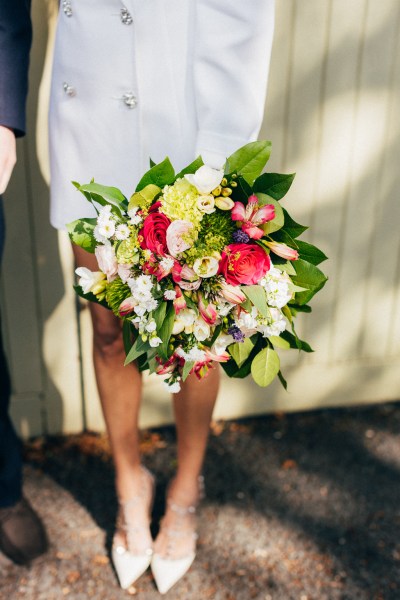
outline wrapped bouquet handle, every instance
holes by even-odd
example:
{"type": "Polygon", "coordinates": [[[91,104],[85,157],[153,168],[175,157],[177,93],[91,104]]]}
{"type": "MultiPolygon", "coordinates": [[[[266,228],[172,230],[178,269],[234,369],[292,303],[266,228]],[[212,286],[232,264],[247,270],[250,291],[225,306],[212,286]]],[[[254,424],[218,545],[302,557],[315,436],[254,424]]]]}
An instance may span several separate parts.
{"type": "Polygon", "coordinates": [[[98,217],[78,219],[67,226],[72,242],[97,256],[99,270],[94,272],[82,267],[76,270],[78,277],[77,294],[89,300],[103,304],[122,320],[127,364],[136,360],[140,369],[163,376],[169,391],[178,392],[181,383],[193,372],[198,378],[204,377],[215,362],[219,362],[230,377],[242,378],[251,374],[257,385],[268,386],[277,376],[286,389],[277,349],[294,349],[311,352],[310,346],[296,335],[294,320],[298,312],[310,312],[309,300],[324,286],[327,278],[317,266],[327,258],[317,247],[298,239],[307,228],[295,222],[280,204],[293,182],[294,174],[261,173],[270,156],[271,142],[258,140],[240,148],[226,160],[224,169],[217,170],[203,164],[201,157],[177,174],[168,158],[145,173],[129,200],[118,188],[103,186],[93,181],[83,185],[73,183],[95,207],[98,217]]]}

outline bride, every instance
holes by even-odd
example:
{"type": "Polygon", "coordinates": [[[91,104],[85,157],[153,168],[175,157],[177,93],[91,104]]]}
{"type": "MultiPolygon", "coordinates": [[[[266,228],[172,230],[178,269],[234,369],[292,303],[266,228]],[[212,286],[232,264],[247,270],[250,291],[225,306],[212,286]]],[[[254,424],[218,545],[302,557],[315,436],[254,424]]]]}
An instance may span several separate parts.
{"type": "MultiPolygon", "coordinates": [[[[118,186],[127,196],[148,167],[149,156],[157,162],[168,156],[179,169],[200,154],[209,166],[219,168],[233,150],[256,138],[262,121],[273,29],[274,0],[124,0],[60,0],[52,79],[50,115],[51,201],[51,224],[59,229],[78,218],[95,216],[92,208],[71,184],[72,180],[84,183],[93,178],[101,184],[118,186]]],[[[153,475],[142,465],[139,452],[138,419],[142,382],[136,364],[123,366],[125,357],[119,321],[109,310],[90,302],[93,327],[93,357],[98,387],[112,450],[119,507],[112,552],[113,561],[122,587],[128,588],[150,565],[159,591],[165,594],[187,571],[195,557],[196,537],[195,512],[204,490],[201,474],[210,423],[219,385],[219,369],[212,369],[208,377],[200,381],[191,375],[174,398],[178,448],[178,468],[167,490],[166,510],[156,541],[152,540],[149,525],[155,486],[153,475]]],[[[95,257],[74,246],[76,265],[98,270],[95,257]]]]}

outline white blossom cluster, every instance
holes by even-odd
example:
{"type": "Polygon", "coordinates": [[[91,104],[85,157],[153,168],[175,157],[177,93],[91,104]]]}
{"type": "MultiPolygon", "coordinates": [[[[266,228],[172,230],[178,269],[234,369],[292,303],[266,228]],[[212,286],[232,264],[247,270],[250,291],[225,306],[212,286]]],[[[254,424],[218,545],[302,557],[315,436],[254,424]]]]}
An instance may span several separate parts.
{"type": "Polygon", "coordinates": [[[269,319],[260,314],[256,307],[252,307],[252,311],[248,313],[241,311],[239,317],[235,319],[235,324],[242,332],[245,337],[249,337],[257,332],[261,333],[263,337],[278,336],[286,329],[286,320],[280,309],[273,307],[269,308],[269,319]]]}
{"type": "Polygon", "coordinates": [[[291,298],[292,294],[290,287],[291,280],[288,274],[272,266],[263,279],[258,283],[265,289],[267,298],[268,305],[272,307],[281,308],[286,305],[291,298]]]}
{"type": "Polygon", "coordinates": [[[149,313],[157,308],[158,302],[153,296],[152,291],[154,286],[152,281],[152,277],[148,275],[141,275],[136,278],[129,278],[127,282],[132,294],[131,298],[134,303],[134,311],[136,315],[132,320],[138,329],[140,334],[146,336],[150,334],[149,341],[150,347],[157,347],[163,342],[156,334],[156,324],[155,320],[149,317],[149,313]]]}

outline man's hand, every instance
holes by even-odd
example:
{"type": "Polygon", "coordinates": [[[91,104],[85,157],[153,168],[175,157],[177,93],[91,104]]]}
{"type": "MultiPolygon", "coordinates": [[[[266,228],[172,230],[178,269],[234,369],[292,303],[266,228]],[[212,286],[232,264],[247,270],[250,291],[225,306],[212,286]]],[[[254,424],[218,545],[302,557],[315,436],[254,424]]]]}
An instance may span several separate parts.
{"type": "Polygon", "coordinates": [[[14,132],[10,129],[4,126],[0,125],[0,195],[4,193],[6,189],[16,162],[16,142],[14,132]]]}

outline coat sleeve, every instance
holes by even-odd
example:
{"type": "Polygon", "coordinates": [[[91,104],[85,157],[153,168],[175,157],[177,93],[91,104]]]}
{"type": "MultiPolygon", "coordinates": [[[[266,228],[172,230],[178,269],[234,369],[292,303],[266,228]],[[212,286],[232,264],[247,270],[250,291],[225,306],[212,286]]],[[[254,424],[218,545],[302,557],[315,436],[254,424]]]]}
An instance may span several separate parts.
{"type": "Polygon", "coordinates": [[[274,25],[274,0],[195,0],[195,30],[194,81],[198,129],[198,135],[196,147],[197,154],[201,154],[206,162],[216,167],[221,165],[227,156],[239,147],[257,138],[263,117],[274,25]]]}
{"type": "Polygon", "coordinates": [[[16,137],[25,134],[25,107],[28,85],[28,76],[29,56],[32,34],[30,15],[30,0],[0,0],[0,124],[15,130],[16,137]]]}

